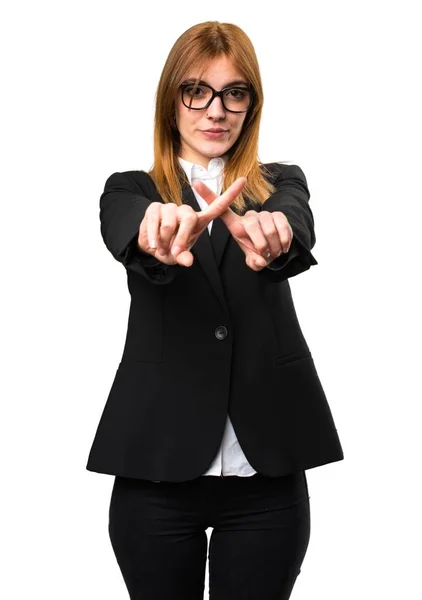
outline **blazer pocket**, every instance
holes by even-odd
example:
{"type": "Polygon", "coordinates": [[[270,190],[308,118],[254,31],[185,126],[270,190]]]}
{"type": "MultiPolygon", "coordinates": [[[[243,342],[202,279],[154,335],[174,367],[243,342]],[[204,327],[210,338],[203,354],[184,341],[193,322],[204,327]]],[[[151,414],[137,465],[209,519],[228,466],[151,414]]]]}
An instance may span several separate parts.
{"type": "Polygon", "coordinates": [[[311,352],[294,352],[278,357],[277,356],[274,360],[274,365],[277,366],[281,366],[287,363],[299,360],[307,359],[312,358],[312,356],[311,352]]]}

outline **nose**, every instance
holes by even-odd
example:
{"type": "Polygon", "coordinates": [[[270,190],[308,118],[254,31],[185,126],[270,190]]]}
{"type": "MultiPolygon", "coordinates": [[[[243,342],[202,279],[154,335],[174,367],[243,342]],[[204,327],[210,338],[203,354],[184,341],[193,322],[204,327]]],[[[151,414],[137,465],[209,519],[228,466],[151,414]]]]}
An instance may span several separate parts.
{"type": "Polygon", "coordinates": [[[210,118],[215,119],[213,120],[220,119],[221,119],[225,117],[225,111],[220,97],[215,97],[206,111],[206,115],[210,118]]]}

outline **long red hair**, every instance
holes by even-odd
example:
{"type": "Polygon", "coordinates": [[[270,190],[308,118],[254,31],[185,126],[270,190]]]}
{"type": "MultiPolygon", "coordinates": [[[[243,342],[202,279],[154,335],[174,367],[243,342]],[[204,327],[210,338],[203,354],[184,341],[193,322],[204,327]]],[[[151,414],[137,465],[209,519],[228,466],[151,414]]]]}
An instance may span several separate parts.
{"type": "Polygon", "coordinates": [[[165,202],[174,202],[178,205],[182,204],[182,197],[180,179],[187,179],[178,161],[178,155],[180,148],[180,136],[174,121],[175,102],[180,86],[189,70],[197,68],[205,70],[208,62],[222,55],[226,55],[245,76],[253,90],[253,102],[246,116],[240,136],[235,143],[226,154],[227,160],[224,171],[224,181],[223,190],[230,186],[239,176],[247,176],[247,183],[242,194],[232,203],[241,211],[245,209],[245,196],[262,204],[275,189],[264,177],[258,157],[258,146],[259,128],[263,104],[263,92],[259,66],[254,48],[249,38],[242,29],[233,24],[210,21],[192,26],[178,38],[171,50],[164,66],[157,88],[154,127],[154,165],[150,172],[159,193],[165,202]]]}

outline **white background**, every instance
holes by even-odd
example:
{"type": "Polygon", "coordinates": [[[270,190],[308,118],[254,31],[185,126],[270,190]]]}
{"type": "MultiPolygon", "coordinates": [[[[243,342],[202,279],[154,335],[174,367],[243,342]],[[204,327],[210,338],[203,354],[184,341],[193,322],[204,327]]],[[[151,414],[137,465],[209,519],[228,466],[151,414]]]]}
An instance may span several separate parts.
{"type": "Polygon", "coordinates": [[[45,600],[121,600],[129,598],[108,537],[108,512],[113,477],[85,471],[88,453],[123,348],[129,303],[125,270],[107,251],[100,236],[98,203],[106,178],[115,171],[150,168],[152,160],[152,120],[155,89],[167,54],[178,36],[191,25],[210,19],[240,25],[253,41],[262,69],[265,103],[260,142],[261,161],[291,161],[304,169],[309,185],[317,239],[313,252],[319,264],[290,281],[300,322],[322,380],[343,446],[346,460],[307,471],[311,503],[311,539],[293,594],[294,600],[421,599],[421,495],[420,476],[421,332],[421,105],[420,21],[416,17],[417,2],[312,1],[241,3],[188,1],[178,4],[86,0],[69,2],[8,2],[2,11],[0,44],[2,57],[1,168],[2,343],[3,347],[1,442],[2,470],[1,544],[4,548],[0,597],[10,600],[39,597],[45,600]]]}

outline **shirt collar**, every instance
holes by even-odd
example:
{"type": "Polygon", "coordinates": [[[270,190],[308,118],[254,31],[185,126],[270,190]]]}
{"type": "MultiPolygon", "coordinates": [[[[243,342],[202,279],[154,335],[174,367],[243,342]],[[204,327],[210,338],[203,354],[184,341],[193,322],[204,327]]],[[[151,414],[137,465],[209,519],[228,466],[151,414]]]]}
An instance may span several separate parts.
{"type": "Polygon", "coordinates": [[[204,178],[205,179],[214,178],[222,174],[225,164],[227,160],[225,156],[212,158],[209,162],[207,169],[197,164],[178,157],[179,162],[183,168],[186,174],[190,184],[192,184],[192,179],[204,178]]]}

